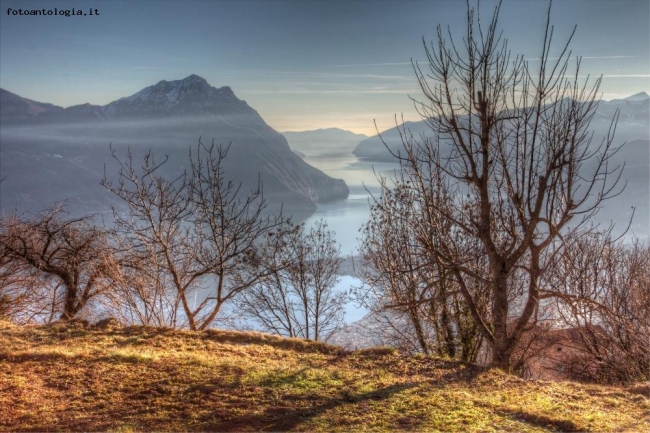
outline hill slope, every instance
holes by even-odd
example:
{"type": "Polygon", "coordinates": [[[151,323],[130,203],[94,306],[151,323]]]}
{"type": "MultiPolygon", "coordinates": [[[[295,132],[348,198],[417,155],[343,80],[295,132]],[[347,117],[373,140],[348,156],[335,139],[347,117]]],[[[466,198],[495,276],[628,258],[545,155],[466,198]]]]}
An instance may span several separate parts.
{"type": "Polygon", "coordinates": [[[0,171],[5,179],[1,185],[0,210],[10,212],[16,207],[21,211],[37,212],[57,202],[67,201],[68,208],[76,217],[88,213],[109,212],[111,204],[116,204],[99,182],[105,173],[115,181],[119,170],[109,151],[109,143],[116,149],[118,157],[124,160],[129,148],[134,156],[134,165],[139,166],[145,152],[151,148],[160,162],[167,154],[169,160],[158,173],[174,179],[187,169],[189,147],[195,148],[200,137],[204,143],[230,144],[230,150],[223,166],[226,179],[242,185],[241,192],[257,189],[258,181],[262,181],[269,211],[274,213],[282,210],[300,221],[317,209],[315,204],[347,198],[349,191],[343,180],[329,177],[294,154],[283,136],[269,126],[257,112],[244,101],[237,98],[229,87],[216,88],[194,74],[182,80],[163,81],[103,106],[87,104],[65,108],[26,99],[0,88],[0,171]]]}
{"type": "Polygon", "coordinates": [[[36,327],[17,327],[0,321],[0,431],[92,430],[289,431],[427,430],[460,431],[609,431],[613,430],[646,431],[650,428],[650,398],[616,388],[565,383],[528,382],[496,372],[429,357],[403,357],[386,350],[346,353],[337,348],[316,343],[252,334],[218,331],[195,333],[149,328],[88,328],[80,325],[36,327]]]}
{"type": "MultiPolygon", "coordinates": [[[[650,237],[650,162],[650,98],[646,93],[642,92],[624,99],[609,101],[601,101],[588,130],[594,133],[593,146],[600,145],[602,138],[607,136],[612,120],[618,111],[619,116],[614,139],[614,146],[623,146],[616,154],[610,164],[610,170],[614,167],[625,164],[625,168],[619,186],[628,185],[621,194],[603,203],[602,209],[593,220],[607,227],[612,221],[617,224],[618,234],[627,226],[632,215],[632,206],[636,207],[629,233],[644,238],[650,237]]],[[[382,132],[379,136],[371,137],[359,143],[352,153],[361,159],[374,162],[390,162],[396,160],[392,153],[397,154],[402,149],[402,142],[399,130],[395,127],[382,132]]],[[[404,126],[416,139],[422,135],[432,137],[433,133],[425,121],[405,122],[404,126]]],[[[440,152],[449,152],[450,146],[443,145],[440,152]]],[[[590,169],[586,163],[583,169],[588,174],[590,169]]]]}

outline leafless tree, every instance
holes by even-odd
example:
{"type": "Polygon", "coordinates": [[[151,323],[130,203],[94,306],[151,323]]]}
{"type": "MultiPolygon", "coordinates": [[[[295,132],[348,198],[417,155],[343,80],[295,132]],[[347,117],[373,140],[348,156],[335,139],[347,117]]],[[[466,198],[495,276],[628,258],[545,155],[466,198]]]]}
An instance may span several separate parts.
{"type": "Polygon", "coordinates": [[[2,254],[3,292],[14,302],[19,301],[23,303],[20,313],[23,319],[39,317],[43,320],[50,321],[59,313],[61,321],[72,319],[84,309],[90,301],[106,291],[110,285],[106,272],[106,264],[110,259],[111,252],[106,239],[106,232],[90,224],[87,218],[64,218],[60,207],[56,207],[32,219],[22,218],[14,214],[0,220],[0,250],[2,254]]]}
{"type": "Polygon", "coordinates": [[[101,299],[102,307],[107,315],[118,319],[122,324],[138,324],[154,326],[182,327],[188,325],[179,315],[181,299],[177,291],[173,289],[169,281],[170,276],[159,262],[161,257],[149,246],[149,252],[139,257],[131,251],[128,243],[118,236],[114,236],[112,244],[115,260],[110,262],[108,269],[112,282],[112,288],[101,299]]]}
{"type": "MultiPolygon", "coordinates": [[[[150,152],[145,156],[139,171],[133,164],[133,157],[129,151],[126,162],[121,162],[113,150],[113,155],[120,165],[119,181],[115,183],[104,177],[102,184],[127,204],[129,210],[127,216],[114,213],[118,233],[129,246],[129,252],[138,259],[131,262],[142,264],[135,269],[156,269],[149,285],[168,284],[179,298],[184,319],[191,330],[202,330],[211,325],[226,302],[265,276],[265,271],[260,267],[256,243],[259,238],[281,221],[282,217],[264,216],[265,202],[260,188],[244,195],[238,186],[224,178],[223,163],[228,151],[228,147],[205,145],[200,140],[195,153],[190,153],[190,173],[185,172],[170,180],[160,172],[167,159],[158,163],[150,152]]],[[[165,292],[155,289],[156,294],[165,292]]]]}
{"type": "Polygon", "coordinates": [[[533,69],[523,56],[512,56],[497,26],[500,4],[487,26],[468,5],[467,31],[460,45],[438,27],[438,42],[423,46],[428,62],[426,66],[414,63],[414,68],[425,100],[414,102],[433,135],[416,137],[402,129],[403,147],[397,155],[419,212],[418,242],[429,250],[431,265],[439,263],[454,281],[466,307],[488,347],[491,366],[511,371],[511,357],[523,333],[536,324],[541,299],[555,295],[541,286],[541,278],[552,266],[563,248],[562,238],[585,236],[595,230],[590,221],[602,202],[620,192],[619,180],[622,168],[609,166],[616,149],[613,145],[616,118],[612,122],[609,133],[600,143],[593,141],[588,127],[598,105],[599,79],[591,86],[580,81],[580,59],[576,60],[574,69],[570,70],[569,40],[556,51],[551,51],[553,28],[550,24],[550,4],[537,68],[533,69]],[[482,309],[484,292],[479,287],[488,288],[488,309],[482,309]],[[444,230],[435,229],[436,220],[449,227],[444,230]]]}
{"type": "MultiPolygon", "coordinates": [[[[38,278],[38,274],[35,269],[11,258],[4,246],[0,244],[0,319],[23,324],[47,317],[51,309],[50,295],[40,292],[47,292],[48,283],[38,278]]],[[[2,221],[0,230],[4,233],[6,229],[7,219],[2,221]]]]}
{"type": "MultiPolygon", "coordinates": [[[[364,285],[357,293],[357,297],[383,324],[383,333],[401,350],[421,352],[425,354],[435,353],[441,356],[458,357],[466,361],[475,361],[480,345],[480,332],[469,316],[469,312],[462,301],[461,293],[451,274],[430,252],[433,246],[427,244],[438,239],[437,230],[449,230],[449,225],[439,218],[432,220],[426,225],[421,224],[422,219],[428,217],[422,211],[410,182],[404,173],[399,173],[392,187],[386,178],[379,178],[382,185],[382,197],[373,200],[371,218],[364,228],[361,250],[363,259],[361,268],[364,285]],[[426,232],[417,231],[426,228],[426,232]]],[[[444,188],[437,188],[438,194],[445,195],[444,188]]],[[[482,286],[482,294],[487,294],[482,286]]]]}
{"type": "Polygon", "coordinates": [[[574,355],[568,366],[575,377],[586,380],[611,383],[625,383],[650,380],[650,245],[637,240],[628,245],[604,236],[578,239],[564,251],[562,259],[548,278],[547,286],[557,291],[558,311],[563,323],[576,331],[580,338],[572,346],[574,355]]]}
{"type": "Polygon", "coordinates": [[[334,238],[334,234],[323,220],[319,220],[308,232],[301,226],[285,224],[276,231],[268,234],[262,250],[262,256],[266,266],[270,271],[268,276],[245,293],[238,301],[238,306],[244,314],[257,322],[266,331],[286,336],[325,341],[333,332],[341,327],[344,317],[344,307],[348,299],[346,293],[332,290],[338,281],[337,273],[340,265],[339,249],[334,238]]]}

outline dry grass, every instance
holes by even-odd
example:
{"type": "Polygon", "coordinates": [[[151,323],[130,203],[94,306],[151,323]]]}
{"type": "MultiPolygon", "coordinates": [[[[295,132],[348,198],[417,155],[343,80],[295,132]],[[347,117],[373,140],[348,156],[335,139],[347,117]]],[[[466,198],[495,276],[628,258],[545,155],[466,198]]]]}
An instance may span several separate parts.
{"type": "Polygon", "coordinates": [[[650,397],[618,388],[576,384],[526,381],[497,372],[430,357],[403,357],[387,349],[348,353],[331,346],[306,341],[283,339],[262,334],[213,331],[198,333],[149,328],[89,327],[79,324],[71,326],[19,327],[0,322],[0,431],[82,430],[87,431],[260,431],[353,431],[378,430],[459,431],[650,431],[650,397]]]}

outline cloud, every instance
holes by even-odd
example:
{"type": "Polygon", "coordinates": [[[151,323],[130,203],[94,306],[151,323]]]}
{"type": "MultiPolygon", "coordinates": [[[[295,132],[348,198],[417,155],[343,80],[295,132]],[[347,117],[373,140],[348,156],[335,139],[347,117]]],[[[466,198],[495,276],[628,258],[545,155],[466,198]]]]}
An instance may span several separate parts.
{"type": "Polygon", "coordinates": [[[318,72],[314,73],[308,73],[316,77],[337,79],[344,78],[374,79],[387,80],[407,80],[411,81],[415,78],[412,76],[389,75],[369,74],[353,74],[331,73],[325,73],[318,72]]]}
{"type": "Polygon", "coordinates": [[[282,90],[278,89],[272,90],[251,90],[246,93],[253,94],[401,94],[405,95],[411,93],[417,93],[421,91],[421,89],[398,89],[376,88],[364,90],[351,89],[353,90],[338,89],[324,90],[298,89],[286,89],[282,90]]]}
{"type": "MultiPolygon", "coordinates": [[[[354,68],[364,66],[410,66],[414,63],[408,62],[387,62],[385,63],[352,63],[345,65],[338,65],[324,66],[327,68],[354,68]]],[[[578,56],[584,60],[618,59],[636,59],[642,56],[578,56]]],[[[540,60],[539,56],[526,59],[527,60],[540,60]]],[[[558,57],[549,57],[548,61],[549,60],[558,60],[558,57]]],[[[429,63],[427,62],[419,62],[416,60],[413,61],[422,64],[429,63]]]]}
{"type": "Polygon", "coordinates": [[[650,78],[650,74],[606,74],[602,76],[604,77],[602,78],[650,78]]]}
{"type": "Polygon", "coordinates": [[[332,68],[345,68],[352,67],[375,66],[406,66],[406,65],[410,66],[413,64],[410,62],[401,62],[397,63],[375,63],[355,64],[351,64],[335,65],[327,66],[325,67],[332,68]]]}
{"type": "MultiPolygon", "coordinates": [[[[350,68],[355,67],[378,66],[412,66],[412,62],[387,62],[385,63],[370,63],[348,64],[335,65],[325,66],[327,68],[350,68]]],[[[584,60],[612,59],[636,58],[642,57],[635,55],[612,55],[610,56],[578,56],[584,60]]],[[[528,58],[525,60],[534,61],[538,61],[542,59],[538,58],[528,58]]],[[[427,61],[419,60],[414,60],[413,63],[427,63],[427,61]]],[[[554,57],[547,59],[550,60],[557,60],[560,58],[554,57]]]]}
{"type": "Polygon", "coordinates": [[[612,59],[631,58],[637,58],[641,56],[634,56],[620,55],[618,56],[583,56],[580,58],[585,59],[612,59]]]}
{"type": "MultiPolygon", "coordinates": [[[[634,58],[638,58],[642,56],[630,55],[614,55],[612,56],[571,56],[570,59],[579,58],[583,60],[594,60],[613,59],[634,58]]],[[[525,58],[525,60],[532,61],[540,61],[542,58],[525,58]]],[[[558,60],[561,58],[555,57],[549,57],[548,60],[558,60]]]]}
{"type": "Polygon", "coordinates": [[[283,79],[303,79],[311,77],[329,79],[353,78],[357,79],[374,79],[397,80],[412,80],[415,78],[410,75],[395,75],[373,74],[361,74],[332,72],[322,72],[306,71],[302,72],[290,71],[239,71],[239,73],[253,74],[268,77],[279,77],[283,79]]]}

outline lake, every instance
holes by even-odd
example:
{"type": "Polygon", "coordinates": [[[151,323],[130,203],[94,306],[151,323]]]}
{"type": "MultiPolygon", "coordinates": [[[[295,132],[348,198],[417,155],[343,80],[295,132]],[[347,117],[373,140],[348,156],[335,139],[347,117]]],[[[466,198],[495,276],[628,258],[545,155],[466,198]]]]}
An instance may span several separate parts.
{"type": "Polygon", "coordinates": [[[350,196],[346,199],[318,205],[314,214],[305,221],[306,228],[312,226],[318,219],[326,219],[330,230],[336,231],[336,237],[341,246],[341,256],[357,255],[361,228],[369,220],[371,195],[378,195],[380,191],[379,182],[375,173],[385,176],[393,173],[398,165],[394,163],[374,162],[362,161],[350,154],[341,157],[308,155],[304,158],[306,162],[332,177],[345,180],[350,190],[350,196]]]}
{"type": "MultiPolygon", "coordinates": [[[[310,227],[318,220],[323,219],[327,222],[328,228],[336,233],[336,238],[340,245],[340,249],[342,257],[357,256],[361,235],[361,229],[369,219],[372,196],[379,194],[380,188],[376,173],[384,176],[392,174],[398,165],[394,163],[374,162],[361,161],[352,154],[342,156],[322,155],[312,153],[304,158],[306,162],[335,178],[344,179],[350,190],[350,196],[346,199],[318,205],[315,213],[305,221],[305,227],[310,227]]],[[[351,302],[346,307],[345,322],[350,323],[359,320],[367,314],[368,310],[351,302]]],[[[349,292],[351,288],[360,286],[362,281],[353,276],[343,275],[335,288],[336,290],[349,292]]]]}

